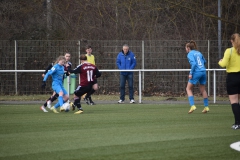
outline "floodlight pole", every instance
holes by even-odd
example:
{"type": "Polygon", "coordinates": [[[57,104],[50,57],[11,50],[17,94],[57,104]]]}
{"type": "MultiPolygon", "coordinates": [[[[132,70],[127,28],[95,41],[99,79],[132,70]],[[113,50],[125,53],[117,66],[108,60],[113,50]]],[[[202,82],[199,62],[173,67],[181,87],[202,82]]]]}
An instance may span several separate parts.
{"type": "Polygon", "coordinates": [[[218,45],[219,57],[217,58],[221,59],[222,55],[221,57],[221,0],[218,0],[218,45]]]}

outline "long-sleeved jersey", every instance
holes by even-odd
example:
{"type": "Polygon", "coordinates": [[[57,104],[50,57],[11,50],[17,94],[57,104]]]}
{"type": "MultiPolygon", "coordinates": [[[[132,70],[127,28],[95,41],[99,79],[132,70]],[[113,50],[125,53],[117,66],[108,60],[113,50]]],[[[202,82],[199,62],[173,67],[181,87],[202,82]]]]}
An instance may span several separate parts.
{"type": "Polygon", "coordinates": [[[48,71],[44,77],[43,81],[46,81],[49,75],[53,76],[52,77],[52,85],[56,84],[61,85],[63,85],[64,67],[64,66],[57,64],[56,64],[51,68],[52,69],[48,71]]]}
{"type": "Polygon", "coordinates": [[[206,61],[204,57],[200,52],[195,50],[191,50],[188,54],[187,57],[189,62],[191,66],[190,75],[194,74],[192,73],[195,72],[204,71],[206,70],[205,65],[206,61]]]}
{"type": "Polygon", "coordinates": [[[94,82],[94,78],[97,78],[101,76],[101,74],[96,66],[90,63],[86,63],[86,62],[82,64],[77,66],[74,70],[70,70],[72,69],[68,68],[68,71],[71,73],[79,74],[80,78],[80,84],[78,85],[82,86],[86,86],[90,85],[94,82]]]}
{"type": "Polygon", "coordinates": [[[240,72],[240,55],[237,54],[237,50],[233,47],[231,48],[229,48],[225,50],[224,56],[222,60],[217,63],[222,67],[226,67],[226,71],[229,73],[234,72],[240,72]]]}
{"type": "MultiPolygon", "coordinates": [[[[52,68],[54,64],[52,63],[50,64],[49,64],[47,68],[46,68],[44,73],[42,74],[46,75],[47,72],[52,68]]],[[[66,76],[69,76],[69,73],[67,72],[68,70],[68,66],[67,68],[65,64],[64,66],[64,72],[66,76]]],[[[67,62],[67,63],[70,67],[71,69],[72,63],[71,62],[67,62]]],[[[65,75],[64,77],[63,75],[63,81],[64,79],[65,75]]]]}

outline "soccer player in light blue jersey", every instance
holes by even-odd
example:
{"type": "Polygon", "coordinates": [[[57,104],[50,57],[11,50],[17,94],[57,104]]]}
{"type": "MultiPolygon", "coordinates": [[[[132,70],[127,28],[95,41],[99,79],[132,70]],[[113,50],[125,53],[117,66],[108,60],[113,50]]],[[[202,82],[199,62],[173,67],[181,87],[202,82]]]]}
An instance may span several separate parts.
{"type": "Polygon", "coordinates": [[[199,88],[202,95],[203,96],[204,108],[202,112],[202,113],[206,113],[209,112],[208,101],[208,97],[207,93],[205,89],[206,80],[207,78],[206,74],[206,70],[205,65],[206,61],[204,57],[200,52],[196,50],[197,48],[196,42],[191,40],[190,42],[186,43],[185,50],[186,48],[187,56],[188,60],[191,66],[191,69],[188,77],[189,77],[186,90],[188,95],[188,98],[190,106],[189,114],[196,110],[196,107],[194,103],[194,98],[192,90],[193,90],[194,85],[196,85],[199,81],[199,88]]]}
{"type": "Polygon", "coordinates": [[[64,102],[68,101],[69,97],[67,91],[64,89],[63,84],[64,69],[64,65],[66,61],[66,58],[63,56],[59,56],[56,61],[55,64],[47,73],[44,77],[42,84],[43,89],[46,85],[46,81],[49,75],[53,76],[52,77],[52,88],[55,92],[59,94],[58,101],[58,103],[54,105],[56,106],[51,107],[51,110],[55,113],[59,113],[56,109],[60,106],[62,106],[64,102]]]}

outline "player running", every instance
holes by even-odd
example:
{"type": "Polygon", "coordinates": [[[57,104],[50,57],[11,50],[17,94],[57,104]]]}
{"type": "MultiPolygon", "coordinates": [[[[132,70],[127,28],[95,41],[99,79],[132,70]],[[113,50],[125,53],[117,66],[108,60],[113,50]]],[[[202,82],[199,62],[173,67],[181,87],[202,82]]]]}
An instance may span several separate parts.
{"type": "Polygon", "coordinates": [[[101,74],[95,65],[91,64],[92,63],[87,62],[87,58],[86,55],[82,54],[80,57],[81,64],[77,66],[74,70],[72,70],[69,68],[68,67],[68,72],[72,73],[79,74],[80,78],[80,83],[74,93],[74,102],[72,106],[75,110],[75,105],[78,109],[78,111],[73,114],[81,114],[83,111],[80,101],[81,100],[81,96],[91,91],[94,83],[94,79],[100,77],[101,75],[101,74]]]}
{"type": "Polygon", "coordinates": [[[53,76],[52,77],[52,88],[56,94],[57,93],[59,95],[58,99],[58,103],[54,105],[56,106],[51,107],[51,110],[55,113],[59,113],[56,109],[60,106],[62,106],[64,102],[68,101],[69,97],[67,91],[64,89],[63,84],[64,69],[64,65],[66,61],[66,58],[63,56],[59,56],[56,61],[55,64],[47,73],[44,77],[42,84],[42,88],[45,88],[46,84],[46,81],[49,75],[53,76]]]}
{"type": "MultiPolygon", "coordinates": [[[[51,103],[57,99],[59,95],[57,93],[53,92],[53,93],[40,108],[43,112],[48,112],[46,108],[47,106],[50,110],[51,106],[51,103]]],[[[71,61],[70,63],[71,54],[68,52],[66,52],[64,56],[66,60],[66,64],[71,67],[72,65],[71,61]]],[[[46,69],[44,73],[42,75],[43,79],[45,75],[48,71],[49,70],[53,67],[54,63],[51,63],[46,69]]],[[[66,65],[64,65],[64,69],[66,77],[67,76],[69,76],[69,74],[68,74],[66,65]]],[[[63,76],[63,80],[64,82],[64,78],[63,76]]]]}

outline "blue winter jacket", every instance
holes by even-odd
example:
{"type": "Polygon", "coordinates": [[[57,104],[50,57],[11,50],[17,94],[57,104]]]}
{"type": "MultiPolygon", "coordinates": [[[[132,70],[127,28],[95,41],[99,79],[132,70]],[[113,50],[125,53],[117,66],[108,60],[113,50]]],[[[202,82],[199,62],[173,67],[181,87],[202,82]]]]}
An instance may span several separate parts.
{"type": "MultiPolygon", "coordinates": [[[[118,56],[117,57],[116,63],[119,69],[122,70],[127,70],[134,69],[136,65],[136,59],[134,53],[129,50],[127,54],[125,55],[123,51],[119,52],[118,56]]],[[[121,72],[121,75],[124,75],[133,74],[133,72],[121,72]]]]}

